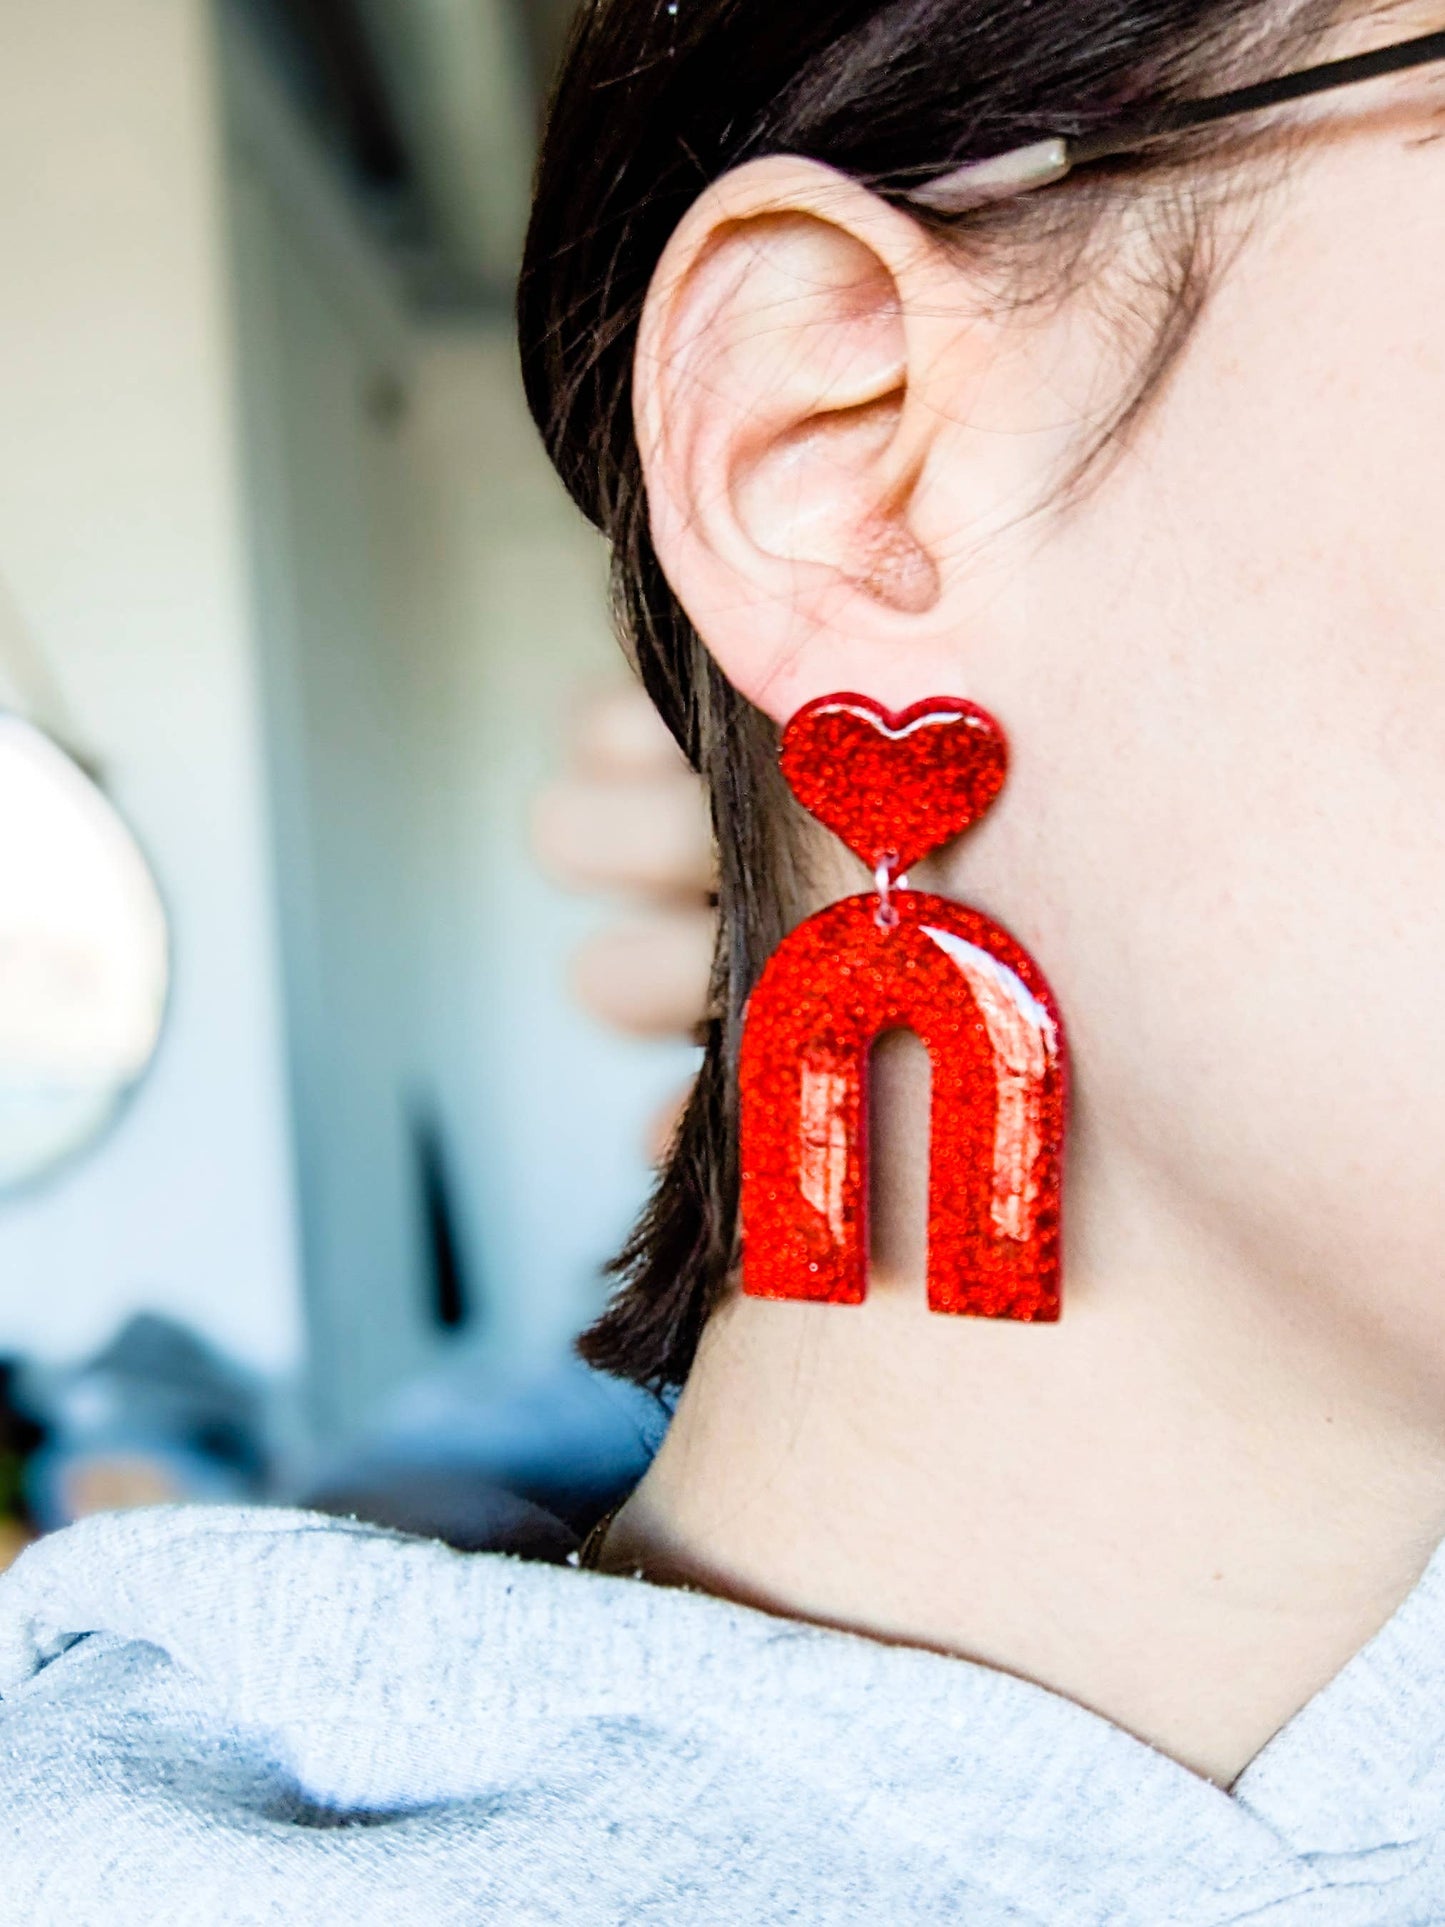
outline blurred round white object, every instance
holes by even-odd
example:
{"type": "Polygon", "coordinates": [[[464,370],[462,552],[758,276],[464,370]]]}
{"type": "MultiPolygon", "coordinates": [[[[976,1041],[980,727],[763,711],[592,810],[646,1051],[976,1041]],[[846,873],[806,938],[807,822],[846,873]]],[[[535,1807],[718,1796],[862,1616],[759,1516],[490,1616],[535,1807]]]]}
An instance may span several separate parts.
{"type": "Polygon", "coordinates": [[[153,1057],[162,1027],[169,973],[166,917],[154,879],[130,831],[90,778],[41,731],[16,716],[0,713],[0,1192],[28,1183],[83,1147],[103,1130],[153,1057]]]}

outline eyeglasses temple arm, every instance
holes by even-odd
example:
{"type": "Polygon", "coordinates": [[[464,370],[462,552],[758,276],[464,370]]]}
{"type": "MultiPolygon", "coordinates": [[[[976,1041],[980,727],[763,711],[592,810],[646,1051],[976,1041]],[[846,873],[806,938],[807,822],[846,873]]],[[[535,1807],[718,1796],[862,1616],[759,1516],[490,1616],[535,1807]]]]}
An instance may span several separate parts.
{"type": "Polygon", "coordinates": [[[1133,153],[1154,141],[1186,131],[1445,58],[1445,31],[1439,31],[1190,102],[1166,103],[1075,141],[1053,136],[978,162],[967,164],[909,193],[910,201],[942,213],[957,213],[1044,187],[1064,178],[1076,166],[1133,153]]]}

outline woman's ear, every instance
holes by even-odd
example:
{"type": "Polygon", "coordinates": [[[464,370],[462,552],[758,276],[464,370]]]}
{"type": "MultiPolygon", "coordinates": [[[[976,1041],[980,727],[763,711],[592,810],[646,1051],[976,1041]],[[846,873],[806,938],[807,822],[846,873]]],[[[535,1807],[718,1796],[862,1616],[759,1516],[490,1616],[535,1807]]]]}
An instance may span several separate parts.
{"type": "Polygon", "coordinates": [[[981,383],[1000,366],[998,334],[953,258],[913,220],[855,183],[815,163],[779,156],[745,165],[706,190],[674,233],[649,289],[636,356],[634,406],[655,545],[671,585],[731,682],[778,720],[815,695],[853,687],[900,705],[958,681],[956,610],[948,609],[948,561],[973,524],[994,520],[988,475],[947,475],[981,383]],[[977,502],[957,497],[976,485],[977,502]]]}

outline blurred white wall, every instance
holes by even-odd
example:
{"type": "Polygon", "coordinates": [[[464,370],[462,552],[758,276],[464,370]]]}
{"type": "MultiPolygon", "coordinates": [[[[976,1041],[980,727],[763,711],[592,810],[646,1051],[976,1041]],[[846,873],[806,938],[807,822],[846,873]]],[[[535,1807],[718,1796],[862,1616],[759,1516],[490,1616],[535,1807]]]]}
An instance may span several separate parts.
{"type": "Polygon", "coordinates": [[[572,1008],[565,981],[571,943],[606,911],[564,896],[537,873],[527,841],[531,799],[562,757],[569,711],[584,691],[626,673],[607,627],[603,547],[560,491],[525,410],[510,329],[501,317],[425,323],[404,309],[391,270],[243,36],[226,40],[241,378],[305,1265],[313,1419],[325,1435],[348,1431],[392,1384],[465,1347],[504,1369],[563,1345],[600,1302],[600,1270],[648,1184],[641,1148],[650,1111],[683,1076],[689,1054],[608,1037],[572,1008]],[[459,1252],[478,1318],[460,1331],[439,1328],[422,1216],[414,1121],[420,1111],[440,1129],[459,1252]]]}
{"type": "Polygon", "coordinates": [[[404,511],[408,485],[397,428],[412,341],[387,262],[367,240],[344,193],[238,27],[223,39],[243,447],[283,976],[289,1094],[297,1165],[313,1421],[327,1435],[346,1428],[392,1378],[424,1368],[440,1336],[431,1315],[419,1176],[411,1132],[411,1048],[408,999],[412,941],[403,834],[413,773],[396,713],[409,665],[389,617],[389,530],[404,511]]]}
{"type": "Polygon", "coordinates": [[[168,1309],[255,1363],[284,1370],[307,1358],[313,1419],[330,1434],[355,1424],[394,1380],[475,1342],[500,1366],[557,1349],[600,1302],[598,1272],[644,1193],[643,1133],[654,1106],[683,1078],[691,1053],[607,1037],[572,1008],[565,985],[570,944],[606,911],[554,891],[531,865],[526,824],[535,787],[559,762],[568,709],[584,689],[623,673],[606,625],[601,545],[562,496],[528,421],[504,321],[423,326],[405,311],[386,264],[252,48],[214,30],[209,0],[0,0],[0,572],[154,866],[174,920],[175,997],[158,1065],[106,1142],[34,1195],[0,1202],[0,1345],[58,1358],[94,1346],[133,1308],[168,1309]],[[442,1332],[433,1317],[409,1116],[419,1101],[442,1125],[461,1248],[484,1312],[474,1331],[442,1332]]]}
{"type": "Polygon", "coordinates": [[[245,1356],[274,1367],[294,1362],[300,1342],[297,1239],[283,1075],[272,887],[233,414],[235,393],[210,10],[203,0],[11,0],[0,37],[0,568],[120,806],[149,850],[174,921],[175,997],[158,1065],[102,1148],[27,1198],[0,1202],[0,1344],[56,1355],[93,1344],[136,1304],[179,1312],[245,1356]]]}

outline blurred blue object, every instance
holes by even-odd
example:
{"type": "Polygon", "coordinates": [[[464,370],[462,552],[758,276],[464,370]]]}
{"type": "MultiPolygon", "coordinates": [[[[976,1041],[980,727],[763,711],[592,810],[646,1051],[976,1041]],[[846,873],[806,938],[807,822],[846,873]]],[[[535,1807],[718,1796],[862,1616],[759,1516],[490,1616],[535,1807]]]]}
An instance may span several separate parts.
{"type": "Polygon", "coordinates": [[[478,1357],[461,1358],[398,1389],[359,1438],[311,1465],[285,1496],[292,1502],[441,1538],[465,1549],[501,1549],[541,1558],[564,1558],[591,1524],[629,1492],[646,1469],[665,1434],[675,1402],[597,1373],[570,1355],[535,1371],[502,1375],[478,1357]]]}
{"type": "Polygon", "coordinates": [[[78,1365],[51,1367],[29,1362],[17,1375],[15,1400],[46,1431],[46,1440],[25,1464],[25,1498],[34,1523],[43,1531],[54,1530],[91,1511],[154,1499],[243,1500],[264,1495],[268,1474],[266,1382],[225,1357],[187,1327],[155,1313],[133,1316],[100,1352],[78,1365]]]}
{"type": "Polygon", "coordinates": [[[393,1392],[367,1427],[345,1445],[276,1463],[277,1387],[226,1358],[187,1327],[154,1313],[134,1316],[98,1354],[76,1366],[23,1365],[16,1374],[14,1402],[45,1430],[23,1471],[25,1505],[36,1527],[50,1532],[96,1510],[161,1501],[279,1501],[357,1517],[473,1550],[496,1549],[551,1561],[566,1558],[592,1523],[629,1493],[650,1462],[669,1424],[676,1398],[651,1394],[593,1371],[571,1355],[530,1370],[500,1371],[477,1354],[457,1358],[393,1392]]]}

